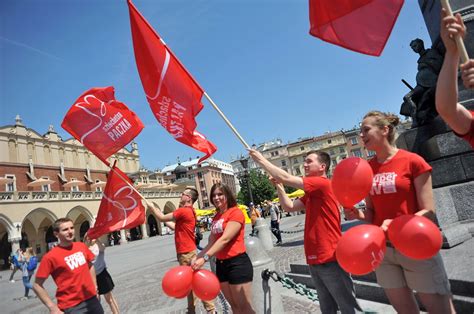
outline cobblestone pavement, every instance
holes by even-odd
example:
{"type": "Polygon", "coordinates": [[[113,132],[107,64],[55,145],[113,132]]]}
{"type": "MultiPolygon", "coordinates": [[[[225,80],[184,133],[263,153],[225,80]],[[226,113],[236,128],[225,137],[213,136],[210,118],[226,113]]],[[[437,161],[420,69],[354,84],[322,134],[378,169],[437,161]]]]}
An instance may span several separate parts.
{"type": "MultiPolygon", "coordinates": [[[[172,267],[177,266],[172,235],[151,238],[133,242],[124,245],[106,248],[106,259],[109,271],[114,279],[116,286],[113,292],[117,299],[122,313],[168,313],[177,314],[186,312],[186,299],[179,300],[167,297],[162,291],[161,282],[165,272],[172,267]]],[[[21,275],[18,271],[15,278],[18,282],[12,283],[8,282],[9,271],[0,272],[3,279],[0,280],[0,302],[2,306],[1,313],[48,313],[46,307],[36,298],[23,301],[14,300],[23,295],[23,286],[21,282],[21,275]]],[[[284,243],[270,251],[269,254],[275,261],[276,270],[283,273],[289,271],[289,266],[291,262],[304,260],[304,254],[302,244],[303,232],[287,234],[282,234],[284,243]]],[[[283,289],[282,301],[285,313],[319,313],[319,308],[317,304],[287,289],[283,289]]],[[[304,215],[284,218],[281,225],[281,230],[294,230],[301,229],[301,223],[304,219],[304,215]]],[[[54,283],[50,277],[45,286],[52,297],[55,290],[54,283]]],[[[223,302],[216,301],[216,308],[219,313],[224,313],[223,302]]],[[[206,313],[200,302],[196,309],[198,313],[206,313]]],[[[102,302],[107,313],[110,313],[108,306],[105,302],[102,302]]],[[[31,291],[29,295],[35,295],[31,291]]]]}

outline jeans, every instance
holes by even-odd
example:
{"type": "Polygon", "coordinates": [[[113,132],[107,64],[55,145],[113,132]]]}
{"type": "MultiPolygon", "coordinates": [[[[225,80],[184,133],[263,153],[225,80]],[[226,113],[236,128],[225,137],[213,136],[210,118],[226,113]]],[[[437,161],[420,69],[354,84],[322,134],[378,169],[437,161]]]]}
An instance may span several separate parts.
{"type": "Polygon", "coordinates": [[[24,296],[27,297],[28,297],[29,291],[31,289],[33,289],[33,286],[30,281],[32,276],[33,275],[28,275],[30,276],[24,276],[22,277],[23,281],[24,289],[25,287],[25,292],[24,296]]]}
{"type": "Polygon", "coordinates": [[[338,307],[342,314],[351,313],[362,310],[356,299],[354,287],[351,276],[341,268],[336,261],[322,264],[309,265],[310,273],[316,288],[320,304],[320,308],[323,314],[330,313],[337,313],[338,307]]]}
{"type": "Polygon", "coordinates": [[[279,222],[277,221],[271,221],[271,230],[273,234],[274,234],[277,239],[277,243],[281,243],[282,242],[281,233],[279,227],[279,222]]]}

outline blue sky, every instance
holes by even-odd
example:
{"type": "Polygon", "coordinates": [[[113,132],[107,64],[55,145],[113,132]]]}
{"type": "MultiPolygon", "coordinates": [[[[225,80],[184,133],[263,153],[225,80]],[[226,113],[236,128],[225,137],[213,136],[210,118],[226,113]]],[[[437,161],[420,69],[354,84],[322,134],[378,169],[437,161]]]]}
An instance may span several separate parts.
{"type": "MultiPolygon", "coordinates": [[[[308,0],[134,0],[136,6],[229,119],[249,144],[257,144],[279,137],[285,142],[355,126],[367,111],[374,109],[398,113],[403,95],[409,91],[401,82],[402,77],[414,86],[418,55],[409,48],[410,41],[417,37],[423,39],[426,47],[431,44],[417,1],[406,1],[382,56],[378,58],[355,53],[324,42],[309,35],[308,0]]],[[[80,94],[91,87],[114,86],[117,99],[128,105],[144,122],[145,128],[137,138],[142,164],[150,169],[161,168],[180,159],[194,158],[203,154],[174,140],[156,121],[147,103],[136,68],[131,38],[128,8],[125,0],[0,0],[0,125],[14,124],[15,115],[20,114],[27,126],[43,134],[51,123],[64,139],[71,137],[59,126],[66,112],[80,94]]],[[[197,118],[199,131],[218,146],[215,158],[229,162],[232,158],[245,152],[243,146],[208,102],[203,99],[204,109],[197,118]]]]}

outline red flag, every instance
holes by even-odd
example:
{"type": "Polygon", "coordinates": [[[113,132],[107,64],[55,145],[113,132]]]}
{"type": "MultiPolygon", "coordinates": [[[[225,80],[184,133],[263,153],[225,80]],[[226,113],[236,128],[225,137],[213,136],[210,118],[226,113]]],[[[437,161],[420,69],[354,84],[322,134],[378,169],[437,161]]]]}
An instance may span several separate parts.
{"type": "Polygon", "coordinates": [[[323,40],[357,52],[375,56],[380,56],[389,37],[404,2],[403,0],[309,0],[310,30],[310,34],[323,40]]]}
{"type": "Polygon", "coordinates": [[[109,174],[107,182],[96,220],[94,226],[88,230],[87,234],[90,238],[95,239],[105,234],[123,229],[130,229],[145,223],[145,209],[142,203],[139,194],[123,180],[127,180],[130,184],[134,183],[118,168],[113,166],[109,174]]]}
{"type": "Polygon", "coordinates": [[[140,133],[144,126],[135,113],[129,110],[125,104],[115,100],[113,87],[108,87],[104,88],[93,88],[87,91],[80,96],[69,110],[63,120],[61,126],[106,164],[109,164],[106,159],[121,149],[140,133]]]}
{"type": "Polygon", "coordinates": [[[132,2],[128,1],[134,50],[138,70],[146,96],[152,111],[160,124],[178,141],[206,154],[199,162],[207,158],[217,150],[216,146],[195,130],[197,125],[195,119],[203,107],[201,100],[204,91],[186,70],[154,30],[135,7],[132,2]]]}

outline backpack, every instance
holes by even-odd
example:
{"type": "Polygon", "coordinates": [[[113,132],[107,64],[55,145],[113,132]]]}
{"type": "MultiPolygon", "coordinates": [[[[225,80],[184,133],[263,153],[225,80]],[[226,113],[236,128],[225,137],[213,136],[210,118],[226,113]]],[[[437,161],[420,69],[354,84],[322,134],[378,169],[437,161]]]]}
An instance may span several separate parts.
{"type": "Polygon", "coordinates": [[[29,271],[33,271],[37,268],[38,260],[36,256],[31,256],[29,261],[27,265],[27,270],[29,271]]]}

